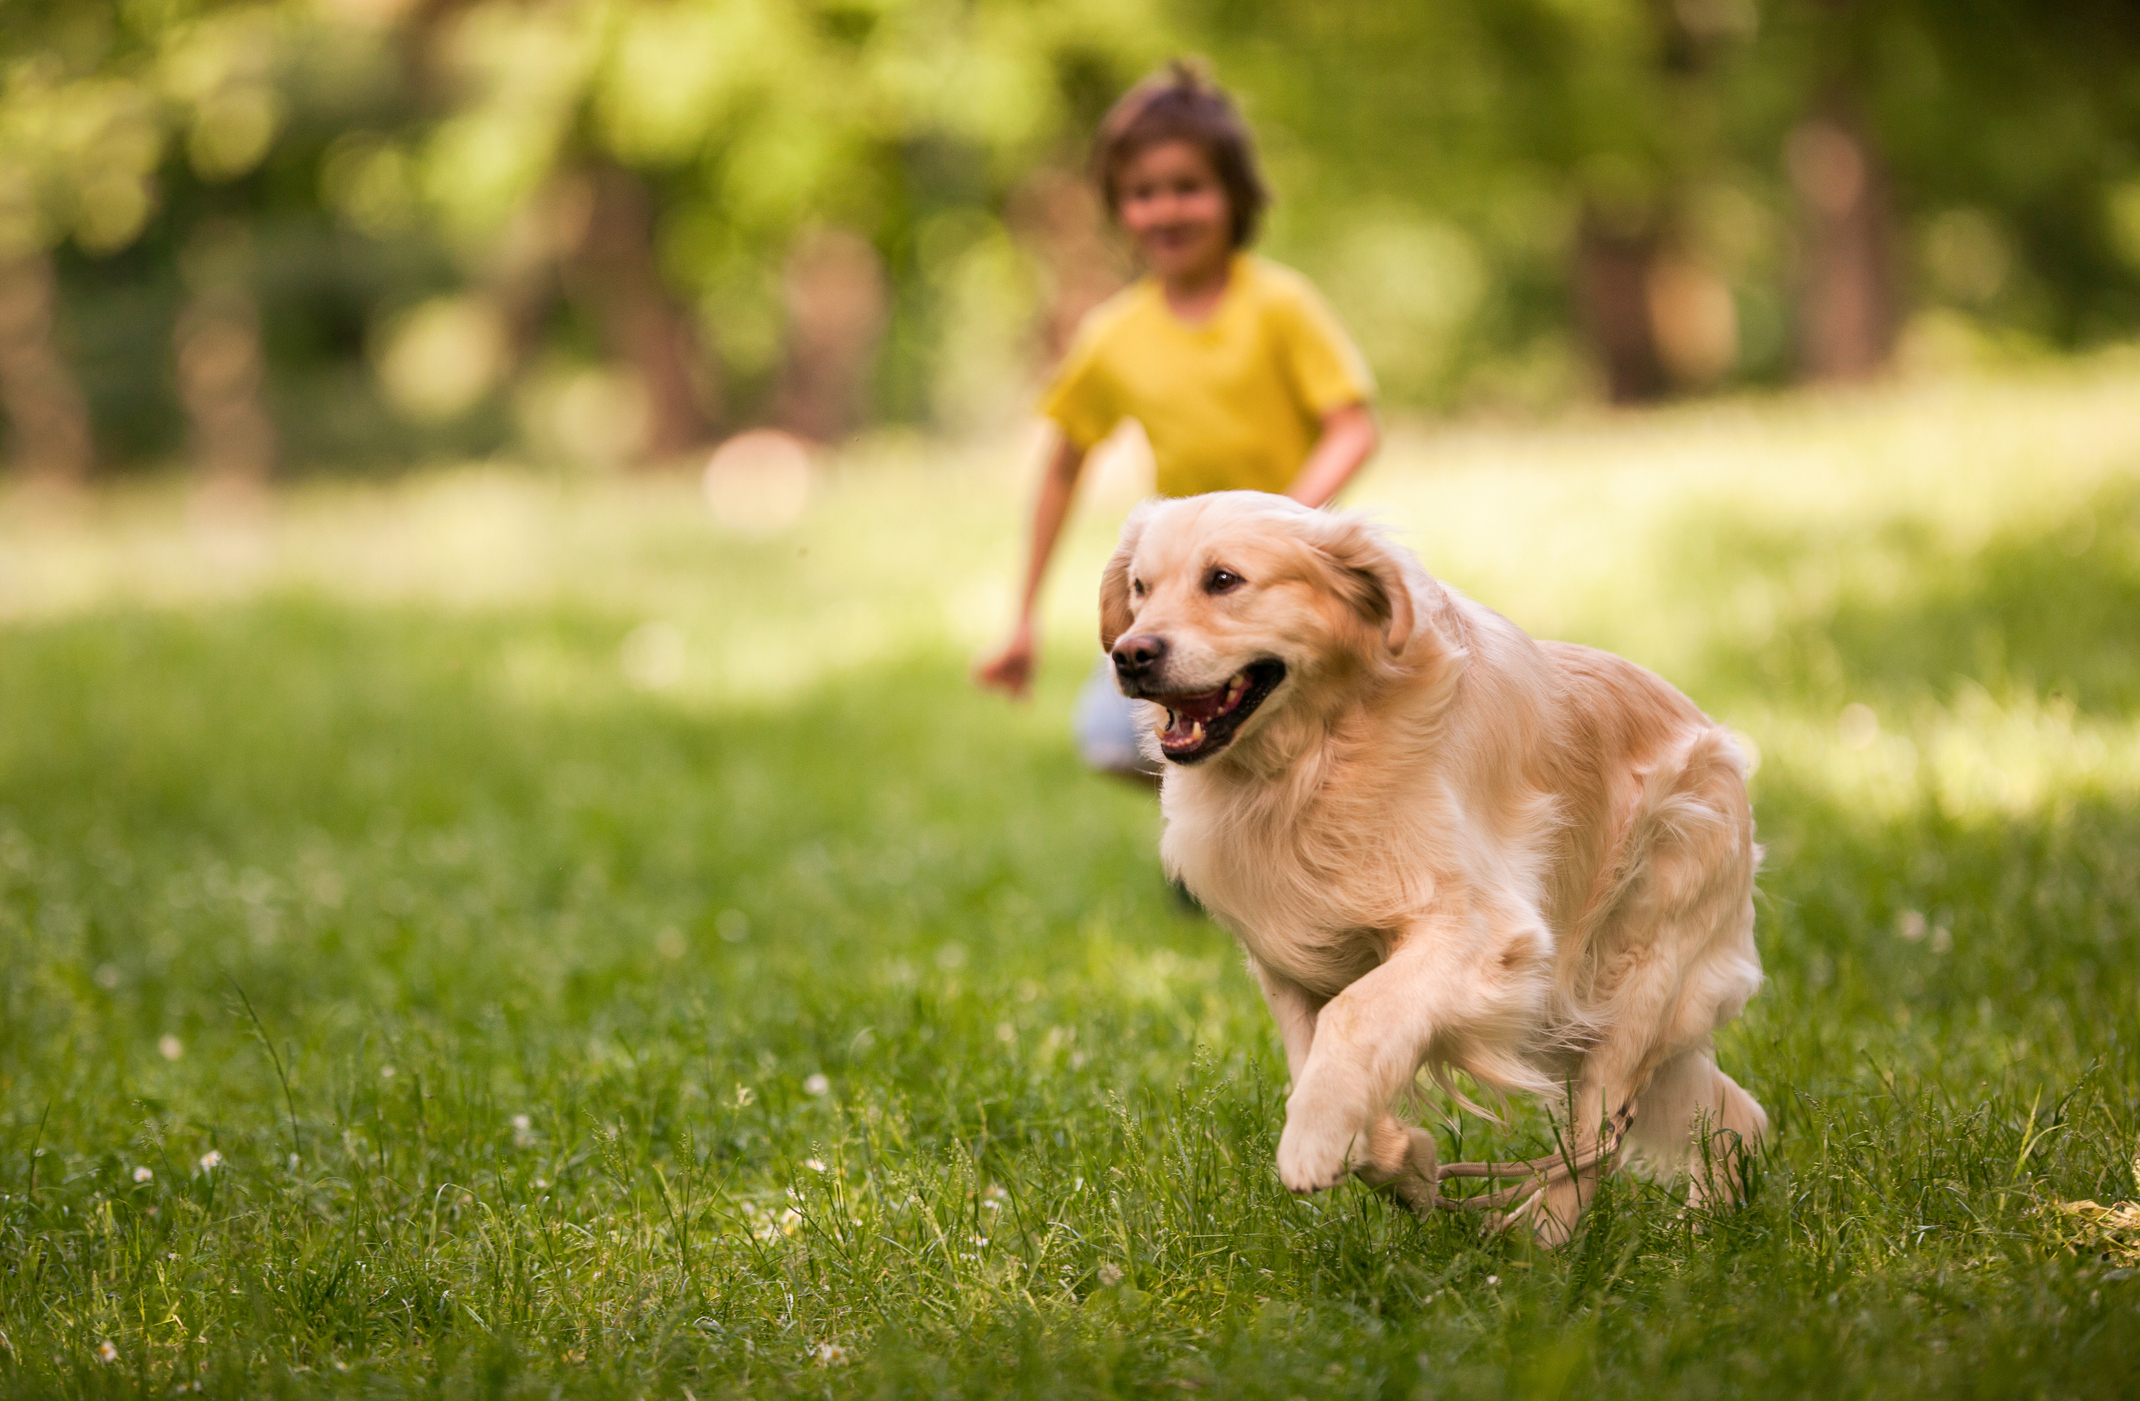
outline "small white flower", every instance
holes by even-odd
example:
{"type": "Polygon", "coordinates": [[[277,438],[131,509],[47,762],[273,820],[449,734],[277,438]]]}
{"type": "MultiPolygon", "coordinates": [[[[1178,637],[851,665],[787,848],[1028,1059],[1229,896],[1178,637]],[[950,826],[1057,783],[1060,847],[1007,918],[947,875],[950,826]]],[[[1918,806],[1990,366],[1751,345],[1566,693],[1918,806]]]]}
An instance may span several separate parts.
{"type": "Polygon", "coordinates": [[[144,1165],[133,1169],[132,1178],[135,1183],[146,1183],[153,1180],[154,1174],[150,1168],[144,1165]]]}
{"type": "Polygon", "coordinates": [[[989,1187],[983,1195],[982,1205],[985,1210],[998,1211],[1009,1201],[1008,1191],[998,1184],[989,1187]]]}
{"type": "Polygon", "coordinates": [[[805,1160],[804,1166],[815,1172],[822,1173],[827,1172],[827,1166],[822,1160],[813,1157],[805,1160]]]}
{"type": "Polygon", "coordinates": [[[117,1349],[111,1341],[107,1339],[101,1341],[98,1345],[95,1354],[99,1361],[106,1363],[111,1363],[116,1361],[118,1357],[117,1349]]]}
{"type": "Polygon", "coordinates": [[[510,1121],[512,1126],[515,1130],[525,1132],[531,1128],[531,1117],[526,1114],[515,1114],[510,1121]]]}
{"type": "Polygon", "coordinates": [[[396,1068],[391,1065],[382,1065],[379,1072],[380,1077],[384,1079],[393,1079],[397,1073],[396,1068]]]}
{"type": "Polygon", "coordinates": [[[1125,1273],[1119,1265],[1111,1261],[1100,1263],[1097,1273],[1098,1281],[1102,1287],[1112,1287],[1121,1283],[1125,1273]]]}
{"type": "Polygon", "coordinates": [[[513,1132],[512,1138],[514,1146],[523,1148],[531,1146],[534,1142],[531,1117],[525,1113],[512,1116],[510,1122],[513,1132]]]}
{"type": "Polygon", "coordinates": [[[805,1220],[799,1211],[791,1206],[775,1216],[769,1208],[761,1210],[754,1208],[749,1213],[758,1223],[751,1233],[756,1239],[770,1242],[795,1234],[805,1220]]]}
{"type": "Polygon", "coordinates": [[[167,1034],[158,1039],[158,1052],[167,1061],[175,1061],[181,1058],[184,1053],[184,1046],[181,1040],[174,1035],[167,1034]]]}
{"type": "Polygon", "coordinates": [[[1490,1286],[1498,1286],[1498,1275],[1489,1275],[1486,1280],[1486,1284],[1490,1286]]]}
{"type": "Polygon", "coordinates": [[[803,1086],[805,1092],[813,1096],[822,1096],[829,1092],[831,1085],[828,1077],[822,1073],[814,1073],[805,1079],[803,1086]]]}
{"type": "Polygon", "coordinates": [[[835,1343],[827,1342],[818,1345],[813,1349],[811,1354],[820,1366],[844,1365],[850,1358],[847,1348],[835,1343]]]}
{"type": "Polygon", "coordinates": [[[219,1151],[211,1149],[198,1160],[199,1167],[204,1171],[210,1171],[221,1166],[224,1160],[219,1151]]]}

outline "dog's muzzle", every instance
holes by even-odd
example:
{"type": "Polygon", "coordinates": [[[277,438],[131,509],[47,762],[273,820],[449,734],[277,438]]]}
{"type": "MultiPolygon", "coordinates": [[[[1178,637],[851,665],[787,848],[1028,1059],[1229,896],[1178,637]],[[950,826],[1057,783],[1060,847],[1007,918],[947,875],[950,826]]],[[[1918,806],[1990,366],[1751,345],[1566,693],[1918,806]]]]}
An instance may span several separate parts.
{"type": "Polygon", "coordinates": [[[1165,709],[1165,724],[1159,733],[1161,752],[1168,760],[1185,765],[1197,763],[1225,749],[1240,728],[1285,677],[1285,665],[1274,658],[1261,659],[1242,669],[1217,688],[1192,692],[1170,688],[1165,673],[1169,646],[1163,637],[1147,634],[1119,639],[1112,653],[1119,689],[1127,696],[1152,701],[1165,709]]]}

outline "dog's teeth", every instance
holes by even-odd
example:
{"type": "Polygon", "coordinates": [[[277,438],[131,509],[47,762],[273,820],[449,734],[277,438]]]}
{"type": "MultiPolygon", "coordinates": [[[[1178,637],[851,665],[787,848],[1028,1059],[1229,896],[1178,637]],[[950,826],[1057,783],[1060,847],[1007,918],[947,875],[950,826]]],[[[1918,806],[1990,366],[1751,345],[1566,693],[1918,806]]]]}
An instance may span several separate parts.
{"type": "Polygon", "coordinates": [[[1190,736],[1192,745],[1201,745],[1205,737],[1205,728],[1201,721],[1193,722],[1190,736]]]}

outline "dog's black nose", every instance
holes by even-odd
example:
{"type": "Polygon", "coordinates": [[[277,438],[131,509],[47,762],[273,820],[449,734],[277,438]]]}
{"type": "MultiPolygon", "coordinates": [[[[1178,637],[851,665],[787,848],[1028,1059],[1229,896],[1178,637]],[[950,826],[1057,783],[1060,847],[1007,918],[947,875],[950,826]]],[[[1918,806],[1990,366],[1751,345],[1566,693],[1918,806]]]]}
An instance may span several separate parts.
{"type": "Polygon", "coordinates": [[[1129,680],[1146,676],[1163,660],[1167,651],[1167,644],[1164,638],[1156,635],[1144,634],[1119,639],[1112,650],[1112,659],[1119,678],[1129,680]]]}

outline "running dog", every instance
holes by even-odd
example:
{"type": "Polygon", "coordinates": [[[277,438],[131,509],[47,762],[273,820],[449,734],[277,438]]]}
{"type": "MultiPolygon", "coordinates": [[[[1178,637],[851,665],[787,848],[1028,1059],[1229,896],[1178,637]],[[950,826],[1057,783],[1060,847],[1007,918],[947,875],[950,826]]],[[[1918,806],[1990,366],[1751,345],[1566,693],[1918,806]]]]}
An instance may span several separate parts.
{"type": "Polygon", "coordinates": [[[1164,866],[1237,935],[1282,1035],[1292,1080],[1276,1166],[1290,1191],[1316,1193],[1354,1173],[1419,1210],[1478,1206],[1554,1245],[1567,1239],[1603,1176],[1626,1163],[1691,1180],[1696,1201],[1734,1195],[1739,1159],[1765,1136],[1765,1111],[1716,1064],[1711,1033],[1735,1017],[1761,984],[1752,899],[1758,860],[1741,747],[1672,686],[1638,665],[1589,647],[1533,640],[1506,619],[1435,580],[1363,518],[1247,491],[1144,503],[1130,517],[1101,586],[1101,634],[1123,693],[1148,703],[1148,750],[1163,761],[1164,866]],[[1392,1112],[1423,1066],[1454,1094],[1453,1069],[1496,1091],[1547,1097],[1563,1130],[1560,1153],[1530,1162],[1438,1164],[1433,1136],[1392,1112]],[[1463,1197],[1441,1191],[1452,1178],[1512,1179],[1516,1186],[1463,1197]]]}

